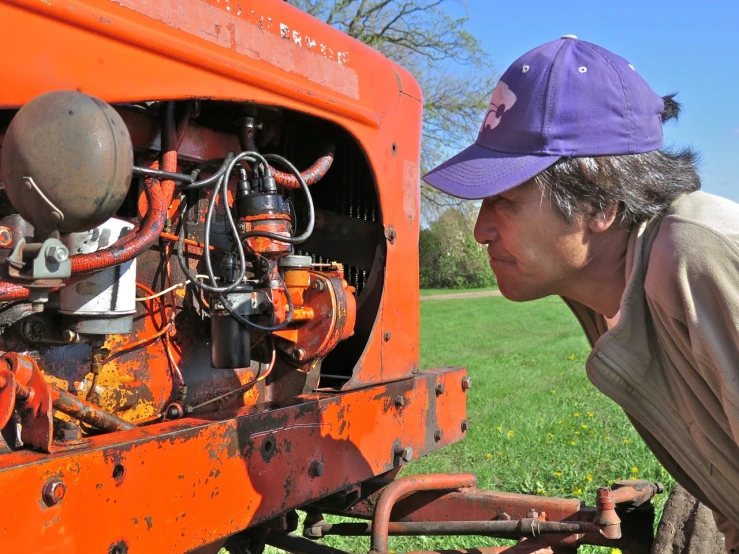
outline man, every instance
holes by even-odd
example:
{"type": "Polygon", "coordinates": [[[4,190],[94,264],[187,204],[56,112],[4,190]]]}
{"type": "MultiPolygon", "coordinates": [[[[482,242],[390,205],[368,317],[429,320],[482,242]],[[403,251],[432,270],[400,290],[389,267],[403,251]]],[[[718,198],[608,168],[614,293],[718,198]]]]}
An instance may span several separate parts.
{"type": "Polygon", "coordinates": [[[671,96],[659,98],[627,61],[602,48],[568,35],[523,54],[504,74],[494,92],[476,143],[425,175],[425,182],[458,198],[483,199],[475,229],[475,239],[486,246],[502,295],[516,302],[560,294],[578,318],[594,349],[586,365],[590,381],[624,410],[653,452],[678,482],[713,510],[730,552],[739,547],[739,279],[739,204],[701,192],[692,151],[663,151],[662,121],[676,117],[680,108],[671,96]]]}

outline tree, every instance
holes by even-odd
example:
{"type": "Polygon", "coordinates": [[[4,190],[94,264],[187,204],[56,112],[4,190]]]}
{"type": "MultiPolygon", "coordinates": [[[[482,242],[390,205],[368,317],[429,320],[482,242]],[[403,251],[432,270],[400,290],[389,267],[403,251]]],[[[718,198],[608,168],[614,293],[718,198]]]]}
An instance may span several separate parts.
{"type": "Polygon", "coordinates": [[[486,247],[475,242],[472,231],[475,220],[456,207],[446,209],[427,229],[421,230],[419,259],[420,263],[420,288],[462,288],[483,287],[495,285],[495,277],[489,265],[486,247]]]}
{"type": "MultiPolygon", "coordinates": [[[[492,66],[484,56],[479,40],[464,29],[468,16],[453,17],[445,7],[454,2],[464,6],[463,0],[290,0],[292,4],[378,50],[410,71],[421,85],[424,95],[424,116],[421,167],[422,174],[453,154],[470,144],[475,138],[492,90],[495,78],[492,66]]],[[[426,222],[434,221],[448,206],[460,206],[461,202],[422,184],[422,217],[426,222]]]]}

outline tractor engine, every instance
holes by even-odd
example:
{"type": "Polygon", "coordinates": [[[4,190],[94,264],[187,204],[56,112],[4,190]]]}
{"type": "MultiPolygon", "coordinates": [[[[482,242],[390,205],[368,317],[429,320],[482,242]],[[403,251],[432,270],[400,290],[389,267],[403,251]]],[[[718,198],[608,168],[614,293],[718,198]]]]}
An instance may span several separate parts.
{"type": "MultiPolygon", "coordinates": [[[[318,388],[323,362],[339,343],[353,336],[357,314],[356,290],[362,291],[371,261],[361,271],[343,263],[302,250],[326,237],[327,213],[315,205],[310,186],[320,182],[331,169],[340,139],[316,122],[291,131],[277,113],[262,116],[258,109],[199,101],[157,102],[114,107],[97,98],[76,91],[56,91],[40,95],[12,114],[3,142],[2,159],[5,216],[0,223],[5,234],[3,300],[14,300],[4,306],[2,348],[8,367],[0,369],[3,381],[24,391],[3,404],[2,429],[15,417],[15,434],[5,448],[27,446],[51,453],[55,437],[79,437],[236,406],[301,394],[318,388]],[[196,160],[177,155],[187,137],[196,132],[198,120],[229,126],[230,136],[211,146],[214,158],[196,160]],[[160,130],[161,156],[133,146],[126,118],[135,133],[143,121],[160,130]],[[34,387],[47,375],[55,417],[34,387]],[[303,174],[293,164],[316,148],[322,153],[303,174]],[[292,144],[293,153],[259,153],[263,148],[280,151],[279,140],[292,144]],[[301,133],[323,137],[307,148],[301,133]],[[40,405],[46,413],[42,421],[38,418],[40,405]]],[[[338,385],[349,376],[331,375],[324,380],[338,385]]]]}

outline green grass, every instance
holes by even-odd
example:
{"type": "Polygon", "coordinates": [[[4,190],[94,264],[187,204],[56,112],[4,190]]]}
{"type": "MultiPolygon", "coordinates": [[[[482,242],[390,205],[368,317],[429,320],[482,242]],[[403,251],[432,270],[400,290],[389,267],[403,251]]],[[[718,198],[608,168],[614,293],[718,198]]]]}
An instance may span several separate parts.
{"type": "MultiPolygon", "coordinates": [[[[466,440],[407,465],[402,474],[470,471],[477,474],[480,488],[542,495],[580,498],[593,506],[596,488],[633,476],[662,482],[670,489],[674,482],[657,462],[616,405],[597,391],[588,381],[584,369],[589,347],[574,317],[558,298],[550,298],[524,304],[516,304],[498,296],[421,304],[421,368],[451,365],[466,366],[474,382],[468,394],[468,416],[470,427],[466,440]]],[[[477,537],[391,537],[390,548],[397,551],[459,548],[508,543],[477,537]]],[[[369,538],[328,537],[324,543],[351,552],[368,552],[369,538]]],[[[583,546],[582,553],[611,553],[610,549],[583,546]]],[[[659,509],[667,498],[665,493],[656,502],[659,509]]],[[[329,521],[341,521],[341,518],[329,517],[329,521]]]]}
{"type": "Polygon", "coordinates": [[[468,292],[488,291],[493,290],[498,290],[497,286],[493,286],[489,287],[474,288],[464,289],[420,289],[420,296],[426,296],[444,294],[448,294],[468,292]]]}

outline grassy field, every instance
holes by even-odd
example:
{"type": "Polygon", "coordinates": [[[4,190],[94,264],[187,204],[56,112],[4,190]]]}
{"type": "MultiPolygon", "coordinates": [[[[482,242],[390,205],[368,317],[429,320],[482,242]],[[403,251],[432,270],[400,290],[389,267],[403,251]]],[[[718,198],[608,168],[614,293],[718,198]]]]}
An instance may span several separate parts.
{"type": "Polygon", "coordinates": [[[483,288],[460,289],[423,289],[419,292],[421,296],[426,296],[457,293],[466,292],[473,292],[484,291],[497,290],[497,287],[481,287],[483,288]]]}
{"type": "MultiPolygon", "coordinates": [[[[575,319],[559,299],[551,298],[525,304],[516,304],[499,297],[441,301],[421,304],[421,368],[451,365],[467,366],[473,381],[468,398],[468,415],[471,426],[466,440],[408,465],[403,474],[470,471],[478,475],[479,487],[523,493],[579,498],[594,506],[595,490],[615,480],[636,477],[662,482],[671,488],[673,482],[653,457],[617,406],[597,391],[588,381],[584,369],[589,347],[575,319]]],[[[393,537],[389,547],[397,551],[468,547],[507,543],[476,537],[393,537]]],[[[329,537],[324,543],[352,552],[368,552],[370,540],[329,537]]],[[[611,549],[584,546],[579,552],[611,554],[611,549]]],[[[655,503],[660,508],[667,496],[663,494],[655,503]]]]}

